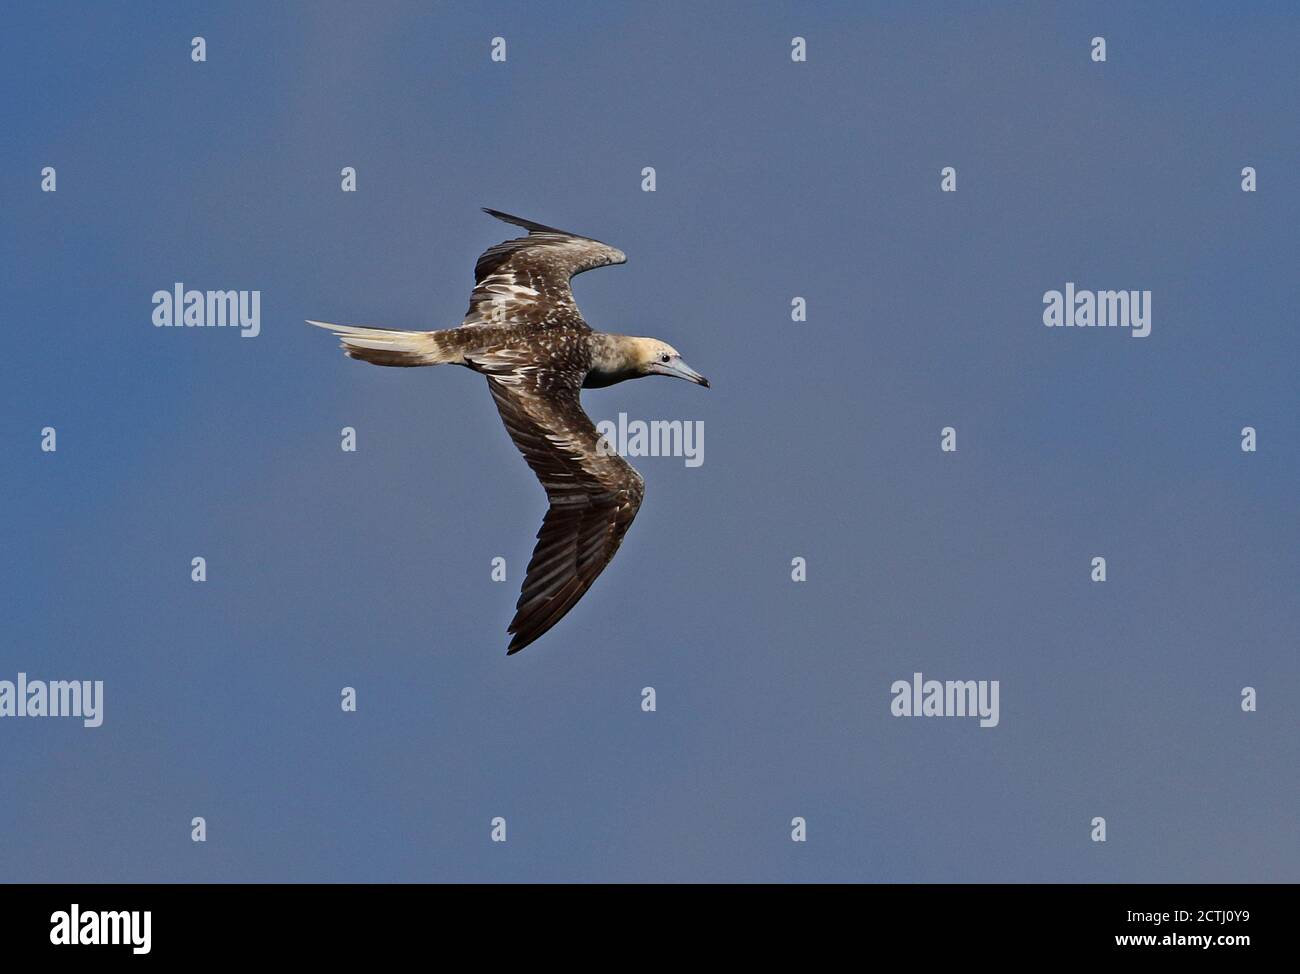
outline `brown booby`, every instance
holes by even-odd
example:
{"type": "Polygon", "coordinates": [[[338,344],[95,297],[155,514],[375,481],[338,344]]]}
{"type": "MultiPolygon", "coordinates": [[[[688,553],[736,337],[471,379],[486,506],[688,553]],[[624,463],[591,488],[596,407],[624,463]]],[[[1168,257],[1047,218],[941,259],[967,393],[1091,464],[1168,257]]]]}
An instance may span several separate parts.
{"type": "Polygon", "coordinates": [[[459,328],[431,331],[402,331],[308,321],[336,333],[347,356],[378,365],[404,367],[456,364],[483,374],[509,435],[545,489],[549,503],[508,632],[513,636],[506,653],[516,653],[548,631],[576,604],[614,556],[643,499],[644,481],[634,468],[604,443],[580,403],[580,391],[649,375],[669,375],[708,387],[709,381],[684,363],[675,348],[656,339],[601,333],[589,327],[575,304],[569,280],[575,275],[594,268],[627,262],[623,252],[602,242],[486,208],[488,215],[528,230],[528,235],[492,246],[478,258],[469,309],[459,328]]]}

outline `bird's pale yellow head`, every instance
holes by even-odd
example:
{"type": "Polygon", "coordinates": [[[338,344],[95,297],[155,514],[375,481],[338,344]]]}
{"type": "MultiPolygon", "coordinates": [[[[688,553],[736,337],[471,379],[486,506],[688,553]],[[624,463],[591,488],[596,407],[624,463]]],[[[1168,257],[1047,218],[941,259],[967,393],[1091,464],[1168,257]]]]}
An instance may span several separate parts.
{"type": "Polygon", "coordinates": [[[604,387],[635,378],[659,374],[680,378],[708,388],[709,381],[685,364],[676,349],[666,343],[656,339],[604,333],[598,333],[593,336],[591,368],[583,383],[584,387],[593,388],[604,387]]]}
{"type": "Polygon", "coordinates": [[[633,364],[637,374],[642,376],[658,374],[681,378],[707,388],[710,384],[708,380],[685,363],[676,349],[662,341],[650,338],[631,338],[631,347],[633,355],[633,364]]]}

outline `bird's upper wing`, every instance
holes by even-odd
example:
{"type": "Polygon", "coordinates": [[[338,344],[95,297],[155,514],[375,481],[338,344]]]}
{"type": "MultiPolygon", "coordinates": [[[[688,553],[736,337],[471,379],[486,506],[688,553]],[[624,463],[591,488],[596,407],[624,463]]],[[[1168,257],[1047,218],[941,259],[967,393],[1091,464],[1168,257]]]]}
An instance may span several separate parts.
{"type": "Polygon", "coordinates": [[[614,556],[643,499],[644,482],[638,472],[614,451],[601,449],[598,431],[580,405],[579,385],[554,372],[517,365],[507,352],[496,356],[476,356],[476,364],[488,377],[488,384],[508,433],[545,488],[550,504],[529,563],[516,611],[508,630],[513,636],[507,653],[516,653],[550,629],[575,605],[614,556]]]}
{"type": "Polygon", "coordinates": [[[463,324],[515,324],[538,329],[560,324],[584,324],[573,298],[569,280],[576,274],[601,266],[625,263],[626,255],[617,249],[597,241],[486,208],[490,215],[528,230],[528,236],[505,241],[490,248],[479,257],[475,269],[475,286],[463,324]]]}

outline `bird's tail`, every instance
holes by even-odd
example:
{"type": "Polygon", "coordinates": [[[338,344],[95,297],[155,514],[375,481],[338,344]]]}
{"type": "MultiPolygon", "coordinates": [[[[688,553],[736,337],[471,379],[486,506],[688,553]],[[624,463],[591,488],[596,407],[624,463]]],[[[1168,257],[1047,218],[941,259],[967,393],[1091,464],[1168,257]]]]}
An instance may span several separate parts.
{"type": "Polygon", "coordinates": [[[308,324],[330,330],[338,336],[345,354],[352,358],[378,365],[400,367],[411,367],[455,363],[463,360],[463,342],[456,329],[440,331],[406,331],[344,325],[308,320],[308,324]]]}

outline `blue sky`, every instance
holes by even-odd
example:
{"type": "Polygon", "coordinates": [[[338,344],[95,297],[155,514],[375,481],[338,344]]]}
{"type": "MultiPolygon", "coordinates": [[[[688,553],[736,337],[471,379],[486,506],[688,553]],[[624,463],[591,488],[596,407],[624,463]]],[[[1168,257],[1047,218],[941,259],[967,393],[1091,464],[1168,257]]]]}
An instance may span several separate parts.
{"type": "Polygon", "coordinates": [[[5,617],[0,678],[104,679],[105,722],[0,720],[0,858],[7,881],[1295,881],[1300,625],[1295,280],[1300,18],[1290,4],[923,5],[315,4],[30,5],[5,11],[0,199],[5,351],[0,369],[5,617]],[[304,317],[411,328],[452,327],[465,311],[475,256],[505,235],[481,204],[588,234],[626,250],[629,264],[579,277],[575,295],[594,327],[669,340],[714,386],[646,380],[585,394],[591,416],[702,420],[706,463],[640,458],[647,498],[618,558],[561,626],[516,658],[504,656],[508,622],[545,499],[503,431],[481,378],[460,369],[377,369],[347,360],[304,317]],[[262,290],[261,335],[152,327],[150,295],[179,281],[196,288],[262,290]],[[1065,285],[1152,290],[1152,335],[1042,327],[1042,293],[1065,285]],[[889,686],[919,670],[934,678],[1000,680],[1001,723],[890,717],[889,686]],[[339,192],[340,167],[357,167],[359,192],[339,192]],[[358,688],[359,712],[340,712],[340,687],[358,688]],[[958,193],[939,192],[941,167],[958,169],[958,193]],[[1241,687],[1258,688],[1259,712],[1240,712],[1241,687]],[[58,428],[58,453],[39,452],[43,426],[58,428]],[[790,842],[791,817],[808,819],[809,842],[790,842]],[[508,818],[509,842],[488,841],[495,815],[508,818]],[[358,429],[357,453],[338,450],[343,425],[358,429]],[[808,322],[789,321],[792,296],[807,297],[808,322]],[[507,63],[488,60],[491,37],[507,38],[507,63]],[[793,35],[808,38],[808,62],[789,60],[793,35]],[[1107,63],[1088,59],[1092,36],[1107,37],[1107,63]],[[38,191],[45,165],[58,168],[57,193],[38,191]],[[938,430],[952,425],[960,448],[941,454],[938,430]],[[1108,558],[1108,582],[1088,581],[1096,554],[1108,558]],[[1093,816],[1107,818],[1107,843],[1088,841],[1093,816]],[[658,712],[640,712],[641,687],[657,688],[658,712]],[[192,36],[206,37],[208,62],[189,61],[192,36]],[[1244,425],[1258,429],[1258,453],[1239,450],[1244,425]],[[209,581],[189,581],[193,556],[207,558],[209,581]],[[808,582],[790,581],[791,557],[807,558],[808,582]],[[189,841],[193,816],[208,820],[208,842],[189,841]],[[1245,165],[1257,168],[1259,192],[1240,192],[1245,165]],[[488,577],[496,555],[511,566],[504,585],[488,577]],[[642,167],[656,167],[657,192],[641,192],[642,167]]]}

